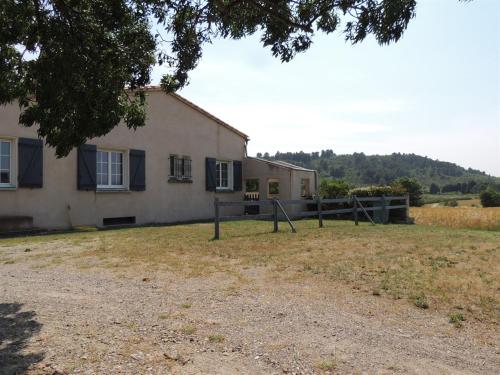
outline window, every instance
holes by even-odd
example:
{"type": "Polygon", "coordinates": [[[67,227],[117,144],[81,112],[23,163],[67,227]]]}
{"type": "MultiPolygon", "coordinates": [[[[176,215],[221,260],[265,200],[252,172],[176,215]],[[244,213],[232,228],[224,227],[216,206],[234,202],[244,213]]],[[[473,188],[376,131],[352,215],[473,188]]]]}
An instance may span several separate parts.
{"type": "Polygon", "coordinates": [[[12,150],[12,143],[10,140],[0,139],[0,186],[8,186],[12,185],[12,181],[11,177],[12,171],[12,158],[11,154],[12,150]]]}
{"type": "Polygon", "coordinates": [[[216,188],[221,190],[226,189],[233,189],[232,172],[232,162],[226,161],[216,161],[216,188]]]}
{"type": "Polygon", "coordinates": [[[268,182],[268,196],[274,196],[279,195],[279,180],[277,179],[269,179],[268,182]]]}
{"type": "Polygon", "coordinates": [[[246,179],[245,184],[246,182],[246,192],[259,192],[259,179],[246,179]]]}
{"type": "Polygon", "coordinates": [[[191,166],[192,162],[190,158],[186,156],[182,157],[179,157],[175,155],[170,155],[170,180],[192,180],[192,170],[191,166]]]}
{"type": "Polygon", "coordinates": [[[303,178],[305,179],[301,179],[301,195],[302,197],[306,197],[310,196],[310,181],[311,180],[303,178]]]}
{"type": "Polygon", "coordinates": [[[124,188],[123,167],[123,152],[98,150],[96,155],[97,165],[97,188],[124,188]]]}

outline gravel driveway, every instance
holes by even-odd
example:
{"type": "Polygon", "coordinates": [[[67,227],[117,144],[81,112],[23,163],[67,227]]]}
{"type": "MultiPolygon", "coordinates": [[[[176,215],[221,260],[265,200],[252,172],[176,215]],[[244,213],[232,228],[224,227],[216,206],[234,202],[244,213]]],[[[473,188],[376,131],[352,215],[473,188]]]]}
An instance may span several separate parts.
{"type": "Polygon", "coordinates": [[[411,306],[407,302],[382,298],[363,291],[316,280],[290,281],[274,278],[266,267],[244,269],[245,282],[226,274],[197,278],[190,278],[168,273],[142,270],[146,277],[116,273],[105,269],[80,269],[64,266],[37,267],[34,263],[0,264],[0,374],[282,374],[345,373],[484,374],[497,374],[500,367],[498,331],[479,322],[468,322],[459,330],[442,317],[411,306]]]}

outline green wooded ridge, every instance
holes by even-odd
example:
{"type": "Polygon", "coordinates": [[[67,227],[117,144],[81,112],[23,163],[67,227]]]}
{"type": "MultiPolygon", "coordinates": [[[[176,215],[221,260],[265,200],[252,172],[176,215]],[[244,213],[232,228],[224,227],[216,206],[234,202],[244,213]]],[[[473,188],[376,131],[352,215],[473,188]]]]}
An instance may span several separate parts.
{"type": "Polygon", "coordinates": [[[308,168],[318,170],[322,178],[330,178],[343,180],[353,186],[386,185],[401,177],[416,178],[423,186],[425,191],[430,191],[434,193],[447,192],[477,193],[483,190],[489,185],[500,189],[500,178],[489,175],[482,171],[469,168],[467,169],[451,162],[445,162],[414,154],[395,153],[388,155],[367,155],[360,153],[338,155],[329,149],[316,152],[278,152],[274,155],[258,153],[257,157],[273,160],[281,160],[308,168]]]}

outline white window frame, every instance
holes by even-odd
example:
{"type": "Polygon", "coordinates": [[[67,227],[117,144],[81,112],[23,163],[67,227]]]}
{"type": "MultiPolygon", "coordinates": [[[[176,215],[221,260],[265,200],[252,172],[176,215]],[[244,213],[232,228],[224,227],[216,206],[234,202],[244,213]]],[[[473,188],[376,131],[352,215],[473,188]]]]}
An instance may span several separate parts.
{"type": "Polygon", "coordinates": [[[10,145],[10,152],[9,159],[10,163],[9,168],[9,182],[7,183],[1,183],[0,181],[0,189],[4,189],[15,188],[16,186],[15,180],[16,173],[15,168],[15,164],[14,160],[16,156],[15,151],[16,147],[16,143],[14,138],[0,137],[0,142],[8,142],[10,145]]]}
{"type": "Polygon", "coordinates": [[[233,163],[232,161],[224,160],[216,160],[216,190],[219,191],[230,191],[234,189],[233,176],[233,163]],[[222,173],[217,173],[218,166],[221,172],[222,169],[219,166],[223,165],[221,164],[226,164],[228,169],[228,185],[226,186],[221,186],[222,177],[222,173]]]}
{"type": "MultiPolygon", "coordinates": [[[[123,150],[112,149],[98,148],[96,153],[102,152],[107,153],[108,157],[107,165],[108,169],[108,174],[107,172],[108,180],[108,184],[97,184],[97,190],[123,190],[127,189],[126,178],[126,172],[128,165],[128,153],[123,150]],[[112,153],[117,153],[122,155],[122,185],[115,185],[111,184],[112,178],[112,172],[111,174],[112,168],[111,158],[112,153]]],[[[97,164],[96,166],[96,179],[97,177],[97,164]]],[[[96,165],[98,162],[96,157],[96,159],[96,165]]]]}

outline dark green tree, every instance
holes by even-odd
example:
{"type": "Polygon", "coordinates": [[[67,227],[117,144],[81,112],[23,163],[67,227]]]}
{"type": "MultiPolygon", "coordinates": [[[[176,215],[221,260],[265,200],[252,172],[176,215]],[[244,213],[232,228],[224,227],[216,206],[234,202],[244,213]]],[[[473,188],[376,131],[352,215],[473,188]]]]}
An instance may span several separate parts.
{"type": "Polygon", "coordinates": [[[322,179],[319,188],[319,194],[324,198],[340,198],[348,196],[349,192],[349,186],[346,182],[341,180],[327,179],[322,179]]]}
{"type": "Polygon", "coordinates": [[[198,63],[202,55],[202,46],[216,38],[228,38],[239,39],[256,33],[260,33],[262,45],[270,48],[272,54],[285,62],[309,48],[315,33],[332,33],[339,29],[347,41],[358,44],[371,34],[381,44],[398,41],[415,14],[416,0],[1,0],[0,5],[0,105],[18,100],[21,107],[20,124],[27,126],[38,125],[38,133],[50,145],[55,147],[58,156],[66,155],[74,147],[84,143],[87,139],[106,134],[122,120],[130,129],[145,125],[144,93],[141,89],[150,82],[150,71],[155,62],[169,65],[171,73],[163,77],[161,83],[166,92],[175,91],[188,83],[188,74],[198,63]],[[159,25],[159,32],[152,31],[151,21],[159,25]]]}
{"type": "Polygon", "coordinates": [[[489,188],[485,190],[480,193],[480,200],[483,207],[500,207],[500,192],[494,190],[493,188],[489,187],[489,188]]]}
{"type": "Polygon", "coordinates": [[[430,194],[438,194],[440,193],[440,189],[438,185],[434,183],[431,183],[430,188],[429,190],[430,194]]]}
{"type": "Polygon", "coordinates": [[[422,199],[423,190],[422,186],[418,180],[414,178],[402,177],[395,180],[391,185],[394,189],[400,189],[407,192],[409,195],[410,202],[410,206],[420,206],[423,204],[422,199]]]}

